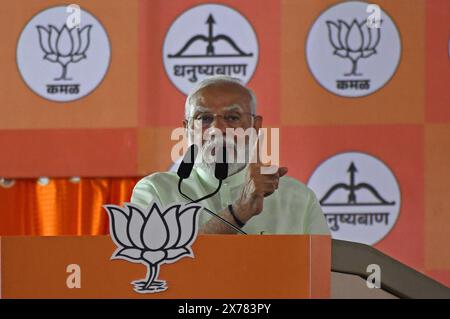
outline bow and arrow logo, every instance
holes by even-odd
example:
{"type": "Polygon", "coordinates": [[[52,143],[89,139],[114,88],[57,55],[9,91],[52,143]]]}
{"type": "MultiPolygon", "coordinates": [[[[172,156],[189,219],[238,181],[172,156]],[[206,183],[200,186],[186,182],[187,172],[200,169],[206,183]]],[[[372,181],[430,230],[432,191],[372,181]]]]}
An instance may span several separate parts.
{"type": "Polygon", "coordinates": [[[252,57],[254,53],[247,53],[242,50],[236,43],[232,38],[224,34],[214,35],[214,26],[216,22],[212,14],[209,14],[206,23],[208,26],[208,31],[207,35],[202,34],[198,34],[191,37],[177,53],[173,54],[168,54],[168,58],[195,58],[218,57],[252,57]],[[206,50],[205,54],[186,54],[186,51],[197,41],[206,43],[206,50]],[[224,41],[230,45],[234,49],[235,53],[224,53],[220,54],[216,53],[214,44],[220,41],[224,41]]]}
{"type": "Polygon", "coordinates": [[[355,176],[358,171],[354,163],[352,161],[347,170],[349,174],[349,183],[338,183],[332,186],[319,201],[322,206],[380,206],[385,205],[390,206],[395,205],[395,201],[390,202],[383,198],[377,190],[370,184],[365,182],[355,183],[355,176]],[[331,202],[327,200],[338,190],[343,190],[348,192],[347,203],[337,202],[331,202]],[[357,201],[356,192],[361,190],[367,190],[376,199],[372,201],[360,202],[357,201]]]}

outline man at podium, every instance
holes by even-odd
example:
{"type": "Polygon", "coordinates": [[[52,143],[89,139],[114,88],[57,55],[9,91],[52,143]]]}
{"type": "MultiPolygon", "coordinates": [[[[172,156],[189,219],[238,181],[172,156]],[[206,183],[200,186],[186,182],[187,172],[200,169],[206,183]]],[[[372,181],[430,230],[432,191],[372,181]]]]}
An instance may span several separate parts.
{"type": "MultiPolygon", "coordinates": [[[[288,167],[277,167],[268,173],[261,169],[268,166],[260,162],[259,155],[255,161],[250,161],[248,156],[244,156],[245,160],[241,162],[237,161],[228,163],[228,173],[216,195],[199,202],[205,207],[233,225],[249,234],[330,234],[324,215],[313,191],[302,183],[286,175],[288,167]]],[[[256,98],[252,90],[243,85],[240,80],[225,76],[214,76],[201,81],[190,93],[186,99],[183,125],[187,132],[189,144],[194,143],[194,123],[200,123],[202,132],[212,128],[221,131],[225,137],[225,145],[227,152],[231,149],[236,150],[236,139],[226,137],[226,129],[243,129],[254,128],[257,133],[262,126],[263,117],[257,114],[256,98]]],[[[175,203],[188,202],[178,190],[179,176],[174,172],[158,172],[145,177],[138,182],[133,191],[131,202],[145,208],[155,199],[165,206],[175,203]]],[[[205,160],[205,152],[201,152],[200,161],[196,161],[189,177],[183,180],[183,193],[194,199],[198,199],[214,192],[219,182],[214,175],[215,164],[205,160]]],[[[200,213],[199,222],[199,233],[232,234],[237,232],[224,221],[209,214],[200,213]]],[[[202,135],[203,150],[210,149],[219,141],[212,139],[204,140],[202,135]]],[[[247,155],[252,146],[247,140],[244,146],[247,155]]]]}

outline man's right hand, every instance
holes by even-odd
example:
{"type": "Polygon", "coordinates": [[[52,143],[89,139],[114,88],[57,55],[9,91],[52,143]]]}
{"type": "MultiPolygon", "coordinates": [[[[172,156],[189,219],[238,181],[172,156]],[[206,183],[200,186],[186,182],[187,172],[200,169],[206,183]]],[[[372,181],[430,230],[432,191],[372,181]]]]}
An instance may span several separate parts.
{"type": "Polygon", "coordinates": [[[243,187],[240,196],[233,206],[237,216],[241,222],[245,223],[254,216],[262,213],[264,197],[270,196],[278,187],[279,179],[287,173],[288,169],[287,167],[276,167],[261,163],[258,144],[258,140],[257,138],[251,154],[257,160],[252,160],[248,166],[243,187]],[[267,172],[274,172],[270,174],[267,172]]]}

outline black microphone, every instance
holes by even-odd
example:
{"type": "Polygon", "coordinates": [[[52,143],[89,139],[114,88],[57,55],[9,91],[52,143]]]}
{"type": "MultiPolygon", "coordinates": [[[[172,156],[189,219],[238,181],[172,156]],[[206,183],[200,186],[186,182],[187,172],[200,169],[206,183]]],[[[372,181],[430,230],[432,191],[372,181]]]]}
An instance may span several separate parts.
{"type": "Polygon", "coordinates": [[[216,178],[220,181],[221,181],[227,178],[228,174],[228,165],[226,151],[226,147],[224,146],[223,145],[222,150],[217,150],[218,152],[216,155],[215,171],[214,173],[216,178]]]}
{"type": "MultiPolygon", "coordinates": [[[[225,146],[220,150],[216,150],[215,176],[219,181],[218,186],[215,191],[207,195],[196,200],[192,200],[192,203],[196,203],[213,196],[218,193],[221,187],[223,181],[228,175],[228,166],[226,154],[226,148],[225,146]]],[[[196,144],[192,144],[189,149],[186,153],[177,171],[177,175],[179,176],[178,191],[179,189],[180,194],[187,198],[185,194],[182,192],[181,187],[182,180],[189,177],[192,171],[194,164],[198,151],[198,147],[196,144]]]]}
{"type": "Polygon", "coordinates": [[[184,157],[178,168],[177,173],[180,179],[184,179],[189,177],[192,171],[198,152],[198,147],[196,144],[192,144],[189,148],[189,149],[184,156],[184,157]]]}
{"type": "MultiPolygon", "coordinates": [[[[181,186],[182,180],[189,177],[192,171],[195,159],[197,155],[198,151],[198,147],[196,144],[192,144],[190,148],[186,153],[177,171],[177,175],[179,176],[178,189],[179,193],[186,199],[192,201],[189,203],[196,203],[211,197],[215,195],[220,189],[222,184],[222,180],[228,176],[228,164],[226,158],[226,149],[224,146],[221,151],[217,154],[216,159],[222,157],[222,161],[216,161],[215,168],[215,177],[219,180],[219,184],[217,188],[214,192],[196,200],[194,200],[182,192],[181,186]]],[[[242,234],[248,234],[242,230],[205,207],[202,208],[211,215],[217,218],[230,227],[234,230],[242,234]]]]}

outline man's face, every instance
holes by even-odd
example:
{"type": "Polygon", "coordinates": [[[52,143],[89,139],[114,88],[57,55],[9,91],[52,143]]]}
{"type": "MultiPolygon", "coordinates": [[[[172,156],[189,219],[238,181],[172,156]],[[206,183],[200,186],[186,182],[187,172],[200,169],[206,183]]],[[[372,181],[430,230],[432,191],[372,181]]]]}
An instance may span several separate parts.
{"type": "MultiPolygon", "coordinates": [[[[225,138],[226,128],[231,128],[235,129],[240,128],[244,130],[252,127],[257,130],[261,127],[262,119],[260,116],[254,116],[251,112],[251,105],[250,107],[251,98],[246,90],[237,84],[231,83],[221,83],[208,86],[198,91],[191,99],[191,113],[189,119],[184,121],[184,125],[188,130],[188,137],[191,144],[194,140],[193,136],[194,132],[194,120],[202,120],[201,130],[203,150],[215,143],[208,138],[205,138],[204,132],[208,129],[213,129],[220,130],[225,138]]],[[[227,149],[233,148],[235,153],[243,150],[237,150],[236,136],[231,137],[228,135],[225,141],[227,149]]],[[[230,174],[234,173],[245,165],[237,163],[237,165],[231,164],[230,168],[230,174]]],[[[245,148],[248,153],[248,146],[246,142],[245,148]]]]}

